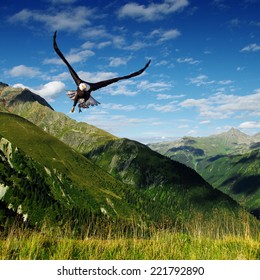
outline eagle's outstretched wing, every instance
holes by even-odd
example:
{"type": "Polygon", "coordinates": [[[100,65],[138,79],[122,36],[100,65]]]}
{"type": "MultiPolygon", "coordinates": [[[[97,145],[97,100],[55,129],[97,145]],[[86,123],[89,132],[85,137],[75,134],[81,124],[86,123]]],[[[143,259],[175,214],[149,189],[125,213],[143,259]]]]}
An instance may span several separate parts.
{"type": "Polygon", "coordinates": [[[76,84],[77,85],[78,85],[84,81],[80,79],[77,74],[66,59],[58,47],[56,40],[57,32],[56,30],[53,37],[53,45],[54,49],[59,56],[67,66],[70,72],[72,77],[74,80],[76,84]]]}
{"type": "Polygon", "coordinates": [[[128,79],[139,75],[143,73],[149,65],[151,61],[150,59],[145,66],[141,69],[128,75],[114,78],[102,81],[95,83],[89,83],[91,87],[92,91],[94,91],[103,87],[105,87],[113,83],[117,82],[121,80],[128,79]]]}

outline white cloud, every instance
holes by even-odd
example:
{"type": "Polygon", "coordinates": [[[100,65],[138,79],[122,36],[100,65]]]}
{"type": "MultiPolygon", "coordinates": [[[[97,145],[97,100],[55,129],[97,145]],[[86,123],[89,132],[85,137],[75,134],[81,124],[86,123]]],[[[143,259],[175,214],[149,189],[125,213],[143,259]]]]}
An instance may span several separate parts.
{"type": "Polygon", "coordinates": [[[161,61],[155,64],[155,66],[165,66],[169,64],[169,61],[165,60],[161,60],[161,61]]]}
{"type": "Polygon", "coordinates": [[[244,67],[238,66],[236,69],[236,71],[242,71],[246,68],[244,67]]]}
{"type": "Polygon", "coordinates": [[[260,94],[260,88],[256,92],[250,95],[241,96],[235,95],[228,95],[220,93],[212,95],[208,98],[196,99],[188,99],[180,103],[179,105],[184,108],[197,107],[199,111],[199,115],[206,118],[207,120],[212,119],[224,119],[235,115],[236,113],[241,112],[245,113],[250,112],[250,116],[256,116],[259,114],[260,94]]]}
{"type": "Polygon", "coordinates": [[[161,92],[167,90],[169,90],[173,87],[172,84],[164,82],[150,82],[146,80],[142,80],[138,85],[138,88],[142,90],[148,90],[154,92],[161,92]]]}
{"type": "Polygon", "coordinates": [[[166,31],[161,34],[161,37],[158,42],[162,42],[170,40],[175,39],[181,35],[180,31],[176,29],[172,29],[167,31],[166,31]]]}
{"type": "Polygon", "coordinates": [[[136,90],[134,90],[130,88],[131,85],[135,85],[137,84],[133,81],[127,80],[123,81],[119,81],[119,82],[107,87],[103,89],[104,92],[108,92],[106,93],[113,95],[111,96],[120,95],[133,96],[137,94],[139,92],[136,90]]]}
{"type": "Polygon", "coordinates": [[[172,112],[178,110],[178,107],[177,109],[176,105],[170,103],[165,105],[157,104],[151,103],[153,104],[149,104],[145,107],[148,109],[152,109],[158,112],[164,112],[162,113],[172,112]]]}
{"type": "Polygon", "coordinates": [[[151,45],[142,41],[136,41],[132,43],[132,44],[124,46],[123,49],[132,51],[136,51],[144,48],[148,46],[152,46],[151,45]]]}
{"type": "MultiPolygon", "coordinates": [[[[95,54],[93,51],[89,50],[82,50],[84,51],[80,51],[77,53],[71,53],[65,56],[69,63],[74,64],[72,63],[77,63],[86,61],[89,57],[94,56],[95,54]]],[[[56,58],[46,59],[44,60],[44,64],[63,64],[65,65],[63,61],[58,57],[56,58]]]]}
{"type": "Polygon", "coordinates": [[[181,35],[181,32],[177,29],[172,29],[166,30],[160,29],[156,29],[152,31],[148,37],[149,38],[155,38],[157,39],[157,43],[162,43],[166,41],[175,39],[181,35]]]}
{"type": "Polygon", "coordinates": [[[199,75],[196,77],[188,79],[190,80],[190,84],[193,84],[197,86],[206,85],[215,83],[215,81],[214,80],[210,81],[208,81],[208,77],[206,75],[200,74],[202,75],[199,75]]]}
{"type": "Polygon", "coordinates": [[[212,122],[209,120],[203,120],[205,121],[201,121],[200,124],[208,124],[212,122]]]}
{"type": "Polygon", "coordinates": [[[184,63],[188,64],[195,65],[199,64],[201,62],[198,60],[196,60],[192,58],[188,57],[189,58],[178,58],[177,61],[179,63],[184,63]]]}
{"type": "Polygon", "coordinates": [[[127,112],[136,110],[137,108],[137,106],[131,105],[124,105],[120,104],[108,103],[104,104],[103,102],[102,107],[102,108],[107,109],[116,110],[127,111],[127,112]]]}
{"type": "Polygon", "coordinates": [[[253,52],[260,51],[260,45],[258,45],[255,43],[251,44],[250,44],[246,46],[242,49],[241,48],[241,52],[253,52]]]}
{"type": "Polygon", "coordinates": [[[57,75],[51,77],[53,81],[54,80],[62,80],[66,81],[72,78],[71,77],[71,76],[69,72],[67,71],[68,72],[63,72],[57,75]]]}
{"type": "Polygon", "coordinates": [[[103,112],[103,114],[97,114],[96,110],[93,107],[89,115],[79,120],[89,123],[107,131],[108,131],[113,134],[119,134],[117,133],[124,134],[121,136],[125,137],[131,127],[137,127],[142,124],[152,123],[152,119],[142,118],[137,118],[129,117],[125,115],[113,115],[106,113],[108,112],[103,112]]]}
{"type": "Polygon", "coordinates": [[[79,71],[78,73],[79,77],[80,77],[84,80],[90,82],[97,82],[109,79],[116,77],[118,77],[118,73],[114,72],[91,72],[79,71]]]}
{"type": "Polygon", "coordinates": [[[152,21],[162,19],[166,16],[170,14],[172,14],[182,10],[187,6],[190,4],[187,0],[164,0],[163,2],[159,4],[155,3],[152,3],[148,5],[142,5],[134,2],[126,4],[122,7],[119,9],[118,14],[119,18],[123,18],[128,17],[142,21],[152,21]]]}
{"type": "Polygon", "coordinates": [[[24,9],[10,17],[9,22],[13,23],[17,23],[30,24],[31,27],[33,22],[38,22],[43,23],[48,30],[57,30],[76,31],[85,26],[90,24],[89,18],[92,16],[93,12],[94,11],[84,6],[79,6],[77,7],[71,7],[67,9],[59,9],[59,11],[54,10],[40,11],[34,10],[24,9]]]}
{"type": "Polygon", "coordinates": [[[102,25],[98,25],[94,27],[89,27],[84,29],[82,33],[81,31],[81,36],[84,38],[89,40],[90,38],[92,39],[103,38],[107,38],[111,37],[110,33],[106,30],[105,26],[102,25]]]}
{"type": "Polygon", "coordinates": [[[223,85],[228,85],[233,83],[233,81],[231,80],[222,80],[218,82],[218,84],[223,85]]]}
{"type": "Polygon", "coordinates": [[[244,122],[239,125],[239,128],[244,129],[260,128],[260,122],[258,121],[246,121],[248,122],[244,122]]]}
{"type": "Polygon", "coordinates": [[[189,128],[189,125],[185,124],[187,125],[182,125],[176,126],[181,129],[184,128],[189,128]]]}
{"type": "Polygon", "coordinates": [[[184,95],[173,95],[161,94],[157,94],[156,98],[158,99],[156,100],[162,100],[175,99],[180,98],[186,96],[184,95]]]}
{"type": "Polygon", "coordinates": [[[106,47],[111,45],[113,43],[110,41],[103,41],[105,42],[101,42],[97,44],[97,48],[100,49],[102,49],[106,47]]]}
{"type": "Polygon", "coordinates": [[[129,60],[131,60],[131,57],[110,57],[109,59],[110,61],[109,66],[114,67],[116,67],[122,65],[126,65],[129,60]]]}
{"type": "Polygon", "coordinates": [[[13,77],[27,77],[32,78],[36,76],[39,76],[41,73],[38,68],[25,66],[26,65],[17,65],[19,66],[15,66],[11,69],[7,71],[6,70],[6,74],[11,75],[13,77]]]}
{"type": "Polygon", "coordinates": [[[61,92],[65,91],[65,84],[59,81],[52,81],[39,87],[35,89],[29,87],[22,84],[17,84],[13,85],[13,87],[22,88],[26,88],[35,93],[46,99],[49,102],[55,101],[54,100],[53,98],[57,97],[61,92]]]}

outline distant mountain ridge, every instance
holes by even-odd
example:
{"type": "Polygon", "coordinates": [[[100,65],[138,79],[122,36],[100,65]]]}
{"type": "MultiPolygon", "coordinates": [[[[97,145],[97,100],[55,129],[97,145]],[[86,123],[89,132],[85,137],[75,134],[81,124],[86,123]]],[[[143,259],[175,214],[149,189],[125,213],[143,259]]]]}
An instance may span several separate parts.
{"type": "MultiPolygon", "coordinates": [[[[50,183],[48,190],[55,196],[60,204],[67,196],[78,198],[80,204],[77,204],[77,199],[73,199],[77,206],[77,210],[69,211],[72,218],[75,211],[81,213],[82,207],[104,215],[115,216],[122,219],[133,216],[140,217],[144,222],[151,221],[155,223],[182,225],[186,227],[196,215],[203,217],[203,221],[219,218],[223,215],[232,219],[242,210],[234,200],[221,192],[212,188],[204,179],[193,170],[180,163],[171,160],[153,151],[143,144],[127,139],[120,139],[104,131],[85,123],[78,123],[62,113],[57,113],[43,101],[32,94],[32,98],[27,96],[31,92],[15,89],[6,86],[0,92],[0,103],[5,112],[0,114],[2,118],[0,134],[15,147],[33,160],[50,170],[57,170],[59,175],[55,177],[61,183],[53,190],[50,183]],[[30,146],[30,139],[35,137],[34,145],[30,146]],[[217,210],[219,214],[216,218],[213,214],[217,210]],[[59,140],[67,144],[59,145],[59,140]],[[80,165],[78,171],[76,165],[80,165]],[[83,194],[79,195],[79,189],[83,194]],[[83,195],[87,195],[86,200],[83,195]]],[[[0,165],[1,184],[9,187],[9,192],[13,188],[5,176],[5,171],[4,167],[8,158],[3,145],[2,154],[3,165],[0,165]]],[[[29,202],[24,202],[24,194],[19,196],[15,211],[29,207],[29,202]]],[[[8,212],[8,209],[8,192],[0,200],[0,207],[4,202],[8,212]]],[[[34,162],[25,171],[34,174],[34,162]]],[[[32,184],[37,188],[37,181],[32,184]]],[[[62,211],[61,216],[66,214],[62,211]]]]}
{"type": "Polygon", "coordinates": [[[250,136],[236,129],[233,128],[226,132],[206,137],[184,137],[176,141],[172,142],[153,143],[148,146],[158,152],[174,160],[181,162],[197,171],[203,178],[215,187],[228,194],[260,218],[260,161],[259,157],[260,149],[260,133],[250,136]]]}
{"type": "Polygon", "coordinates": [[[147,145],[154,150],[158,151],[163,154],[166,154],[170,149],[182,147],[189,146],[194,148],[203,149],[205,156],[211,156],[217,153],[226,154],[237,154],[247,152],[251,150],[253,146],[258,144],[260,141],[260,133],[255,134],[257,135],[250,136],[232,127],[229,131],[218,134],[205,137],[194,137],[186,136],[182,138],[175,141],[168,142],[152,143],[147,145]]]}

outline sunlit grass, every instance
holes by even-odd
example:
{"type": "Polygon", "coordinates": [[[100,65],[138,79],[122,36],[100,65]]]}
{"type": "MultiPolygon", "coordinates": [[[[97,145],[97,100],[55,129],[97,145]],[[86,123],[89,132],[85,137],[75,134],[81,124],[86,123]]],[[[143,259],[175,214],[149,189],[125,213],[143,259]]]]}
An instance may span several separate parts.
{"type": "Polygon", "coordinates": [[[178,228],[156,228],[152,226],[148,228],[137,229],[138,225],[134,224],[127,230],[123,227],[114,228],[114,223],[109,223],[102,227],[100,223],[97,223],[96,228],[91,231],[85,231],[84,235],[79,236],[72,230],[68,227],[62,228],[53,228],[43,227],[39,230],[21,229],[15,226],[10,229],[6,234],[2,234],[0,240],[0,259],[23,259],[32,260],[36,259],[61,260],[79,260],[83,259],[88,260],[126,260],[135,259],[150,260],[185,259],[198,260],[202,259],[213,260],[249,260],[260,259],[260,250],[259,243],[260,239],[258,230],[259,226],[258,221],[255,225],[255,229],[252,225],[247,224],[246,216],[241,215],[241,227],[239,232],[235,224],[223,222],[223,224],[216,224],[216,218],[206,224],[199,218],[190,223],[188,227],[178,228]],[[102,229],[102,233],[97,231],[98,228],[102,229]]]}
{"type": "Polygon", "coordinates": [[[14,236],[12,232],[6,239],[0,241],[0,246],[1,250],[0,259],[48,259],[52,260],[63,259],[69,260],[72,259],[77,260],[82,259],[95,260],[116,259],[114,260],[127,259],[222,259],[243,259],[247,260],[252,259],[259,259],[260,255],[259,250],[259,240],[255,240],[251,238],[247,238],[228,236],[218,239],[214,239],[198,237],[192,237],[186,234],[174,233],[166,230],[164,231],[155,232],[153,236],[148,239],[139,238],[101,239],[97,239],[93,238],[82,240],[65,237],[56,238],[50,235],[44,236],[43,232],[20,232],[18,236],[14,236]]]}

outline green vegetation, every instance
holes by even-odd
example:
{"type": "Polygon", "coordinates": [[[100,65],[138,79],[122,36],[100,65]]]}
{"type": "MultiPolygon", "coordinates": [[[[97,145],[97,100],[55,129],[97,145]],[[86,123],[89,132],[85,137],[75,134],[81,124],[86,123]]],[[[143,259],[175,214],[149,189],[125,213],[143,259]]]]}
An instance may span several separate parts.
{"type": "Polygon", "coordinates": [[[230,155],[218,157],[209,158],[207,161],[201,162],[198,165],[201,175],[215,187],[228,194],[241,204],[251,211],[257,215],[257,211],[260,211],[260,150],[253,150],[253,151],[240,155],[230,155]]]}
{"type": "Polygon", "coordinates": [[[87,218],[91,213],[95,215],[100,215],[102,211],[109,216],[118,216],[128,218],[135,216],[140,216],[136,212],[133,207],[129,205],[122,190],[124,187],[122,183],[118,181],[81,155],[57,139],[51,136],[42,130],[26,120],[16,115],[4,113],[0,113],[0,130],[4,138],[0,136],[0,177],[1,203],[6,205],[1,207],[2,219],[1,224],[5,223],[5,217],[9,217],[10,210],[25,216],[28,223],[33,224],[41,223],[47,218],[54,222],[67,220],[73,216],[78,219],[82,217],[79,223],[84,223],[87,218]]]}
{"type": "MultiPolygon", "coordinates": [[[[259,259],[259,222],[228,196],[215,189],[192,169],[157,153],[146,146],[128,139],[119,139],[110,134],[84,123],[77,123],[64,115],[53,111],[45,100],[28,91],[4,87],[0,94],[0,170],[0,258],[5,259],[182,259],[259,259]],[[10,111],[20,115],[13,115],[10,111]]],[[[193,152],[201,156],[201,152],[196,148],[193,152]]]]}
{"type": "Polygon", "coordinates": [[[90,260],[104,260],[108,259],[119,260],[136,259],[146,260],[190,259],[233,260],[240,259],[249,260],[260,259],[260,249],[259,245],[260,237],[251,232],[252,226],[248,224],[248,216],[243,214],[239,217],[242,219],[242,226],[239,233],[235,233],[231,230],[229,234],[223,234],[225,225],[231,228],[236,226],[225,221],[221,227],[215,218],[207,225],[201,224],[201,217],[197,217],[196,222],[189,225],[189,227],[177,231],[176,228],[168,229],[160,229],[152,227],[137,230],[137,224],[130,225],[127,233],[125,227],[121,227],[115,228],[115,223],[107,223],[104,229],[104,224],[96,221],[93,231],[88,231],[79,239],[69,227],[57,228],[43,227],[39,230],[22,229],[17,227],[12,227],[0,240],[0,259],[26,259],[75,260],[85,259],[90,260]]]}
{"type": "Polygon", "coordinates": [[[260,141],[259,134],[253,136],[249,136],[235,129],[231,129],[230,131],[217,135],[206,137],[185,137],[175,142],[153,144],[148,145],[153,149],[172,159],[180,162],[194,169],[208,182],[214,187],[227,194],[237,201],[250,212],[254,213],[256,217],[260,218],[260,141]]]}

